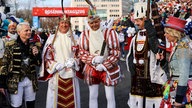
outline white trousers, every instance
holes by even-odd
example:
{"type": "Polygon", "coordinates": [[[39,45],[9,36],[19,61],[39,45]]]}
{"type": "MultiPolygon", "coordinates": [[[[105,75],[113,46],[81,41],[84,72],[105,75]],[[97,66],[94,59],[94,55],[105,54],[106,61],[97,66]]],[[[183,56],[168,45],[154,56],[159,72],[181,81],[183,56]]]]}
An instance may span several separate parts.
{"type": "MultiPolygon", "coordinates": [[[[89,88],[89,108],[98,108],[98,97],[99,85],[97,84],[95,85],[90,85],[89,88]]],[[[116,108],[115,95],[114,90],[114,86],[105,86],[105,91],[107,102],[107,108],[116,108]]]]}
{"type": "MultiPolygon", "coordinates": [[[[143,108],[143,97],[138,95],[133,95],[129,94],[129,99],[127,104],[128,104],[130,108],[143,108]]],[[[151,97],[146,97],[146,99],[145,108],[159,108],[160,106],[160,102],[161,104],[162,97],[157,97],[149,98],[151,97]]]]}
{"type": "Polygon", "coordinates": [[[11,104],[11,106],[15,107],[19,107],[23,104],[22,103],[24,97],[25,102],[28,101],[33,101],[35,100],[36,92],[34,92],[32,84],[32,81],[29,80],[29,78],[25,77],[23,81],[19,82],[18,87],[18,93],[16,94],[10,94],[11,104]]]}

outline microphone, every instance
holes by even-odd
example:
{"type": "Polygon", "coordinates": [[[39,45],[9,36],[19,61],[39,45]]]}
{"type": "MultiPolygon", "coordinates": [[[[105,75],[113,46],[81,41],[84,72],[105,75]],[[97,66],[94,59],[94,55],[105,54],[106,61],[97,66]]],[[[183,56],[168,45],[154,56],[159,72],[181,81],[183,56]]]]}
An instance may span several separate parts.
{"type": "MultiPolygon", "coordinates": [[[[162,42],[158,45],[158,49],[157,53],[163,53],[165,51],[166,47],[165,42],[164,41],[160,41],[162,42]]],[[[160,60],[158,59],[156,63],[156,65],[159,65],[160,60]]]]}
{"type": "Polygon", "coordinates": [[[36,46],[34,41],[33,40],[29,40],[30,47],[31,51],[34,56],[37,56],[37,54],[33,54],[33,49],[34,51],[33,47],[36,46]]]}

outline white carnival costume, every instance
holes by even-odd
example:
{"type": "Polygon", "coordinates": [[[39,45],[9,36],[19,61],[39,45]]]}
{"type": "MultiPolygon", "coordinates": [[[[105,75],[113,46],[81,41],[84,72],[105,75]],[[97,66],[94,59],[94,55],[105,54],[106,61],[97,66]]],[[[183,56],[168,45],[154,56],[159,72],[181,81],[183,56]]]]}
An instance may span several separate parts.
{"type": "Polygon", "coordinates": [[[78,80],[75,74],[75,71],[78,70],[78,66],[76,61],[74,58],[74,53],[72,48],[74,44],[71,38],[70,31],[69,31],[65,34],[63,34],[58,31],[56,37],[52,35],[48,39],[43,50],[42,58],[42,65],[40,73],[40,79],[38,80],[48,80],[48,84],[47,99],[46,108],[64,108],[60,106],[64,106],[68,108],[80,108],[80,98],[79,85],[78,80]],[[59,69],[61,66],[62,68],[61,64],[65,64],[64,69],[59,69]],[[59,70],[61,71],[56,71],[59,70]]]}

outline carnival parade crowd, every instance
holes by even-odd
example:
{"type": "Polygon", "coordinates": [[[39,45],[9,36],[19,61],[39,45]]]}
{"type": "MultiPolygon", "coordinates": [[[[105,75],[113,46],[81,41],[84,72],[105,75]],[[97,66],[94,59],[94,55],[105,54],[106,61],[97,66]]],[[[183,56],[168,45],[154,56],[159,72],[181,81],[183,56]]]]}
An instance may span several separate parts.
{"type": "Polygon", "coordinates": [[[192,9],[192,0],[173,0],[171,1],[151,1],[149,10],[147,2],[141,1],[134,3],[134,8],[128,14],[117,19],[111,20],[106,24],[107,21],[102,21],[100,16],[98,16],[96,8],[91,8],[87,17],[86,25],[86,29],[82,31],[77,30],[72,30],[72,26],[70,18],[66,13],[59,17],[59,21],[56,29],[49,31],[42,28],[34,28],[26,21],[13,15],[8,17],[1,12],[1,24],[0,33],[1,31],[0,48],[0,108],[35,108],[36,94],[39,88],[38,81],[44,81],[48,83],[46,101],[46,108],[81,108],[81,105],[79,80],[84,80],[88,87],[89,91],[89,108],[98,108],[98,102],[99,86],[101,83],[104,87],[107,104],[107,108],[116,108],[115,87],[121,82],[124,77],[118,62],[121,61],[126,64],[126,71],[131,73],[131,87],[127,104],[130,108],[192,108],[192,9]]]}

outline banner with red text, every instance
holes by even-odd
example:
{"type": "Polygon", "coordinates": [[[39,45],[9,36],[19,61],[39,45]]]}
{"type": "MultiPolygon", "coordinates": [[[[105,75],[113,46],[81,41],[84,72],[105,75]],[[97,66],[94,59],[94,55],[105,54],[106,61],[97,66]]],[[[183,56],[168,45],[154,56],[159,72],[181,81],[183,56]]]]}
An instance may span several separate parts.
{"type": "MultiPolygon", "coordinates": [[[[63,14],[62,8],[58,7],[34,7],[32,11],[32,15],[35,16],[40,16],[44,17],[49,16],[51,17],[60,16],[63,14]]],[[[64,13],[72,17],[84,17],[88,16],[88,14],[89,8],[87,7],[67,7],[65,8],[64,9],[64,13]]]]}

